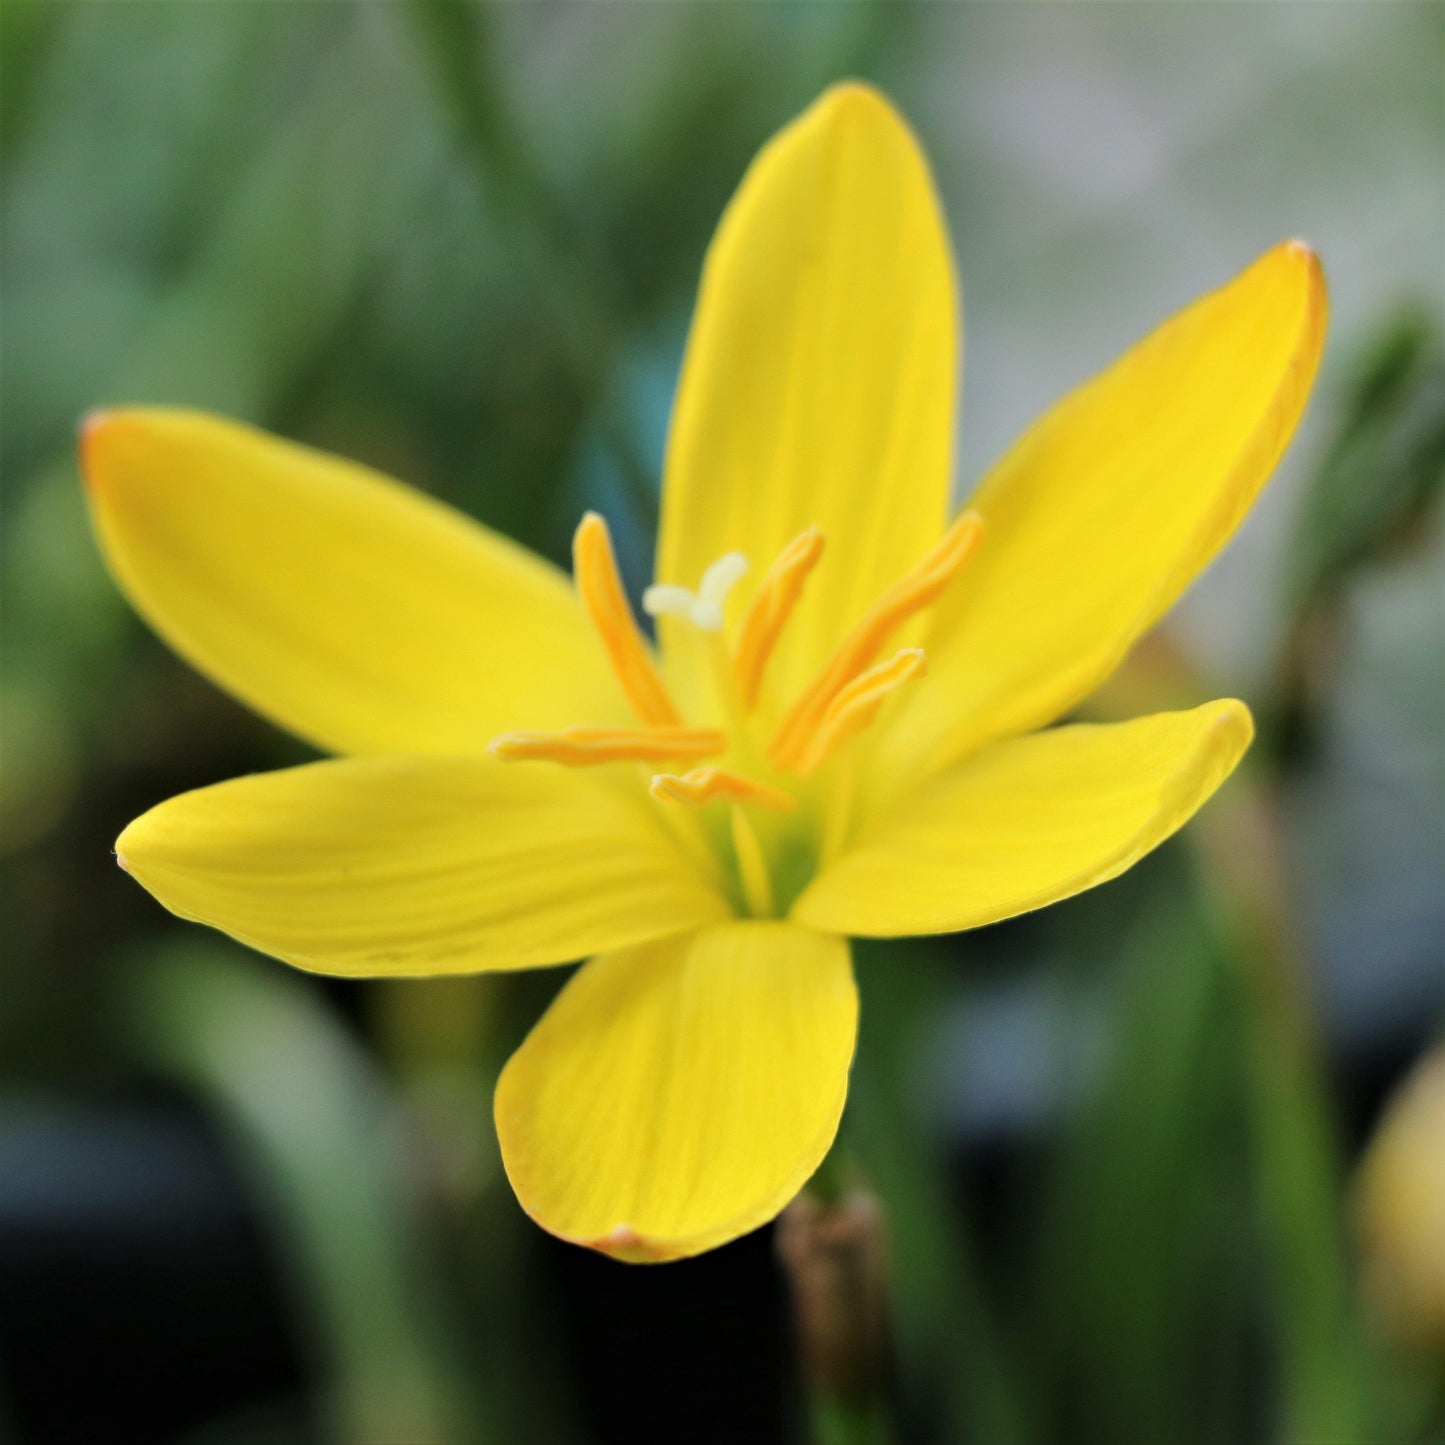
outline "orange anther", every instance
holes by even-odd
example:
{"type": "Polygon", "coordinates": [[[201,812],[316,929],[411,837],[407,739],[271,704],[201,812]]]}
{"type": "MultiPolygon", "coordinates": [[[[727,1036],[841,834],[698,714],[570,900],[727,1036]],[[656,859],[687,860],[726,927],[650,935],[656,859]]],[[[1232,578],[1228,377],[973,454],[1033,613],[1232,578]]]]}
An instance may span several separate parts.
{"type": "Polygon", "coordinates": [[[587,512],[578,526],[573,542],[574,576],[580,599],[605,648],[620,683],[641,720],[659,726],[676,726],[681,722],[657,672],[648,643],[638,627],[623,587],[607,524],[599,514],[587,512]]]}
{"type": "Polygon", "coordinates": [[[837,693],[825,712],[798,765],[798,773],[809,776],[842,746],[870,723],[888,697],[907,680],[926,674],[926,657],[922,649],[903,649],[888,660],[862,672],[837,693]]]}
{"type": "Polygon", "coordinates": [[[488,745],[492,754],[506,761],[550,760],[571,766],[590,766],[619,761],[659,762],[677,759],[703,758],[723,752],[727,743],[720,729],[678,727],[632,729],[578,727],[555,732],[513,732],[500,735],[488,745]]]}
{"type": "Polygon", "coordinates": [[[652,779],[650,791],[654,798],[699,807],[719,798],[752,803],[781,810],[791,809],[794,800],[785,792],[765,785],[734,771],[710,766],[692,770],[682,776],[659,774],[652,779]]]}
{"type": "Polygon", "coordinates": [[[929,553],[906,575],[890,587],[855,626],[807,686],[780,723],[769,744],[770,757],[777,767],[798,767],[834,698],[869,665],[898,626],[942,595],[972,553],[982,534],[983,522],[975,513],[961,514],[929,553]]]}
{"type": "Polygon", "coordinates": [[[742,620],[733,657],[734,673],[744,708],[751,709],[756,701],[766,664],[777,641],[800,596],[807,577],[821,556],[825,542],[824,534],[817,527],[810,527],[793,539],[781,552],[762,581],[742,620]]]}

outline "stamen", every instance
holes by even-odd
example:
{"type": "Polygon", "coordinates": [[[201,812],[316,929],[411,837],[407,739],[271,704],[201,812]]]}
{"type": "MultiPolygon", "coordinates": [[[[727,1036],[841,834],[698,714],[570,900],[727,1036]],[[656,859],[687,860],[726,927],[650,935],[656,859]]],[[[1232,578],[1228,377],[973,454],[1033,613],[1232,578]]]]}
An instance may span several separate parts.
{"type": "Polygon", "coordinates": [[[817,527],[810,527],[793,539],[781,552],[768,571],[742,619],[733,658],[733,669],[744,708],[749,710],[755,705],[768,659],[800,596],[808,576],[821,556],[825,542],[824,534],[817,527]]]}
{"type": "Polygon", "coordinates": [[[642,602],[644,611],[653,616],[676,615],[689,621],[700,630],[711,633],[719,632],[723,625],[726,599],[731,590],[750,568],[746,558],[741,552],[729,552],[709,566],[703,575],[696,593],[685,587],[674,584],[653,584],[644,591],[642,602]]]}
{"type": "Polygon", "coordinates": [[[789,794],[761,783],[731,770],[709,766],[692,770],[683,775],[659,774],[652,779],[650,790],[652,796],[660,801],[669,801],[701,807],[719,797],[784,810],[792,808],[793,800],[789,794]]]}
{"type": "Polygon", "coordinates": [[[656,669],[647,642],[639,630],[623,588],[607,524],[599,514],[587,512],[578,526],[573,543],[574,575],[581,602],[602,641],[622,687],[640,718],[651,725],[677,727],[681,720],[671,702],[656,669]]]}
{"type": "Polygon", "coordinates": [[[727,738],[719,729],[679,727],[635,728],[576,727],[556,732],[511,732],[496,737],[489,745],[489,752],[505,761],[552,761],[571,766],[590,766],[619,761],[661,762],[676,759],[700,759],[724,752],[727,738]]]}
{"type": "Polygon", "coordinates": [[[920,649],[903,649],[887,661],[865,670],[838,692],[829,705],[798,766],[798,772],[805,777],[814,772],[845,743],[870,724],[887,698],[906,681],[923,675],[927,672],[926,654],[920,649]]]}
{"type": "Polygon", "coordinates": [[[743,807],[735,804],[731,807],[731,831],[739,878],[745,903],[754,917],[771,917],[776,915],[775,899],[765,856],[757,834],[743,807]]]}
{"type": "Polygon", "coordinates": [[[847,684],[871,663],[896,628],[942,594],[976,547],[984,525],[976,513],[963,513],[915,568],[890,587],[857,624],[807,686],[777,728],[768,747],[775,766],[794,768],[807,748],[831,702],[847,684]]]}

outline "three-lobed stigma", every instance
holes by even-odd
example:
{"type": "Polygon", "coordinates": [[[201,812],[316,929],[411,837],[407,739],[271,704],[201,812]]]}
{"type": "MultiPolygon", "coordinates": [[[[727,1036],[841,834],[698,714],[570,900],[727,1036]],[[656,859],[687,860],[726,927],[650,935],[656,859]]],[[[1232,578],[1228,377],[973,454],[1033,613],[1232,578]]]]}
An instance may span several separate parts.
{"type": "Polygon", "coordinates": [[[666,615],[680,616],[703,632],[716,633],[722,631],[726,601],[733,588],[749,571],[748,559],[741,553],[734,551],[726,554],[706,569],[695,593],[685,587],[674,584],[654,584],[646,589],[642,598],[642,609],[654,618],[666,615]]]}

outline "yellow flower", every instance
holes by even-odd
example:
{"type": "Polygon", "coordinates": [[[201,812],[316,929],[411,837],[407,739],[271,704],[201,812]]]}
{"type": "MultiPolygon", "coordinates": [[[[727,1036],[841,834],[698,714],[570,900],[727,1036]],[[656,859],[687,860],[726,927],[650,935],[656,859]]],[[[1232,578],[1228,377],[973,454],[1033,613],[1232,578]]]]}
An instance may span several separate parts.
{"type": "Polygon", "coordinates": [[[1445,1361],[1445,1043],[1439,1043],[1422,1059],[1390,1102],[1365,1154],[1356,1180],[1355,1211],[1362,1259],[1364,1289],[1383,1325],[1400,1345],[1445,1361]]]}
{"type": "Polygon", "coordinates": [[[421,975],[528,968],[589,956],[504,1070],[495,1101],[503,1160],[522,1206],[549,1231],[628,1260],[670,1259],[707,1250],[772,1218],[808,1178],[832,1143],[845,1098],[858,1009],[846,937],[960,931],[1038,907],[1115,877],[1181,825],[1230,773],[1252,736],[1248,710],[1232,699],[1116,725],[1047,727],[1098,685],[1235,529],[1292,434],[1318,360],[1326,307],[1316,258],[1292,241],[1180,314],[1051,411],[986,476],[966,513],[947,523],[959,324],[950,248],[925,160],[904,123],[876,91],[851,83],[832,89],[762,150],[727,210],[707,258],[667,449],[657,577],[643,602],[660,624],[656,654],[626,603],[604,521],[588,515],[575,534],[575,591],[552,566],[446,509],[362,468],[203,414],[163,410],[110,411],[88,421],[81,446],[98,535],[118,582],[154,628],[199,669],[256,709],[341,759],[218,784],[163,803],[129,826],[116,844],[121,863],[168,908],[305,969],[343,975],[421,975]]]}

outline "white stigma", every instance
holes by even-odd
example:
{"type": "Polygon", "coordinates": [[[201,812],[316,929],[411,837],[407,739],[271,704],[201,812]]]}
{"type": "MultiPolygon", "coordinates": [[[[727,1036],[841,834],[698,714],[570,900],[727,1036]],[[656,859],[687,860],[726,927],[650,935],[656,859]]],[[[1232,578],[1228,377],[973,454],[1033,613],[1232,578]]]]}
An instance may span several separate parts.
{"type": "Polygon", "coordinates": [[[643,609],[651,616],[673,615],[685,618],[701,631],[715,633],[721,630],[724,618],[724,607],[730,591],[749,570],[749,564],[742,552],[728,552],[707,568],[702,577],[696,593],[687,588],[672,584],[654,584],[646,589],[642,598],[643,609]]]}

